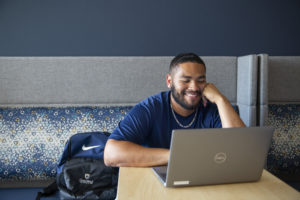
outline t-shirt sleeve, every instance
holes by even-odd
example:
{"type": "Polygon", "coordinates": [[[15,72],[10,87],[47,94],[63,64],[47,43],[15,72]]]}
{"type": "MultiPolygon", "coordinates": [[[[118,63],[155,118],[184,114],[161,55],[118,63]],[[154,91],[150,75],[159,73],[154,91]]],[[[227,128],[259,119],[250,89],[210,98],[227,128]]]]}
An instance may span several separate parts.
{"type": "Polygon", "coordinates": [[[132,109],[119,124],[117,128],[113,131],[109,138],[110,139],[129,141],[141,145],[145,143],[145,139],[151,130],[151,114],[150,109],[148,109],[145,105],[139,104],[132,108],[132,109]]]}

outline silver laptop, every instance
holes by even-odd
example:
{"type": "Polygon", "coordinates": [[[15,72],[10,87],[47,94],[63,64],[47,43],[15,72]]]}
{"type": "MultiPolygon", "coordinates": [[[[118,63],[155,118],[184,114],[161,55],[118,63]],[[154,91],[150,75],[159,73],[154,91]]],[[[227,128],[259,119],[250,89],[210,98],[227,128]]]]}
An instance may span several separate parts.
{"type": "Polygon", "coordinates": [[[246,127],[244,128],[227,128],[205,129],[187,129],[173,130],[170,149],[170,156],[168,166],[161,166],[152,168],[165,187],[175,187],[231,183],[256,181],[260,179],[266,160],[274,129],[270,127],[246,127]]]}

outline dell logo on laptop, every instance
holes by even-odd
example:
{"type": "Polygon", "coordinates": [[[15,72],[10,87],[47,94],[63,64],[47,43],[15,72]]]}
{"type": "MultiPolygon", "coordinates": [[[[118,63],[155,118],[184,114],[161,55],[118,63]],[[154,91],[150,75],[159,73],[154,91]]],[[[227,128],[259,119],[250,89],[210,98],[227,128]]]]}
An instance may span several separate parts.
{"type": "Polygon", "coordinates": [[[227,157],[226,153],[222,152],[217,153],[214,157],[214,159],[215,163],[220,164],[225,162],[227,158],[227,157]]]}

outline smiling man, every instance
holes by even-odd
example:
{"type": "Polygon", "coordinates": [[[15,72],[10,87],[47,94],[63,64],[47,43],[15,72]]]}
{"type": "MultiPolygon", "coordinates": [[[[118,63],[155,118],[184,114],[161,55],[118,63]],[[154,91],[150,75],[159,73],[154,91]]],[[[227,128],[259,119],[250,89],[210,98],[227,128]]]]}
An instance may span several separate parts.
{"type": "Polygon", "coordinates": [[[104,160],[106,165],[113,166],[131,166],[142,167],[164,165],[168,163],[172,129],[210,128],[218,128],[241,127],[245,126],[244,124],[227,99],[213,84],[206,82],[206,66],[202,59],[193,53],[178,54],[171,62],[169,72],[166,78],[166,83],[170,91],[163,92],[147,98],[135,106],[114,131],[111,135],[106,145],[104,153],[104,160]]]}

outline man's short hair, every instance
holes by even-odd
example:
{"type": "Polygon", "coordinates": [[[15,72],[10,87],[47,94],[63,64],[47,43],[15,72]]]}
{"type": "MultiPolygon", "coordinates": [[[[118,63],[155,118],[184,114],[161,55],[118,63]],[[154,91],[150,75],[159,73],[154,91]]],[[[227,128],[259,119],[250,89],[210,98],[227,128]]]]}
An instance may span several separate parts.
{"type": "Polygon", "coordinates": [[[193,53],[180,53],[172,59],[171,64],[170,62],[169,73],[170,73],[180,64],[188,62],[198,63],[204,65],[206,71],[206,66],[203,60],[197,55],[193,53]]]}

